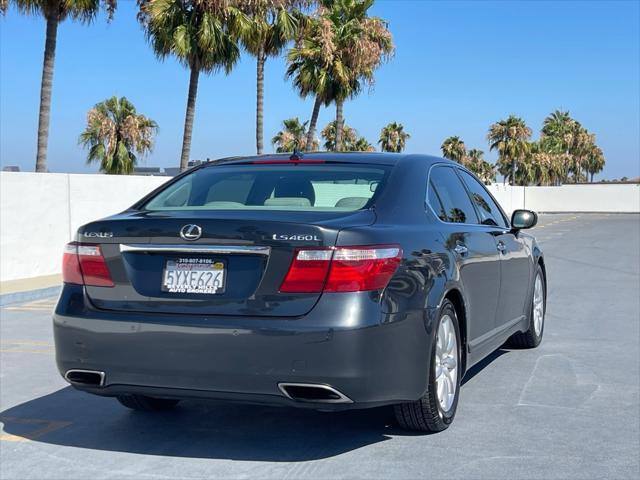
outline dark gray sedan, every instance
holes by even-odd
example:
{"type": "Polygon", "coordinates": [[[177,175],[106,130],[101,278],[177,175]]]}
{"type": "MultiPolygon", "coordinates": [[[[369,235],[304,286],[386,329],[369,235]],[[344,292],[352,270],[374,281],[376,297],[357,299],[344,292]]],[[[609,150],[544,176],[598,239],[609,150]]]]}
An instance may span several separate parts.
{"type": "Polygon", "coordinates": [[[536,225],[536,213],[517,209],[510,220],[481,182],[461,165],[425,155],[317,153],[229,159],[196,167],[170,181],[122,213],[81,227],[63,255],[64,286],[54,316],[57,365],[63,377],[79,390],[116,398],[128,408],[156,411],[174,407],[181,398],[208,398],[330,410],[393,405],[399,425],[411,430],[440,431],[453,422],[464,372],[503,344],[529,348],[539,345],[544,327],[546,280],[544,257],[534,238],[521,231],[536,225]]]}

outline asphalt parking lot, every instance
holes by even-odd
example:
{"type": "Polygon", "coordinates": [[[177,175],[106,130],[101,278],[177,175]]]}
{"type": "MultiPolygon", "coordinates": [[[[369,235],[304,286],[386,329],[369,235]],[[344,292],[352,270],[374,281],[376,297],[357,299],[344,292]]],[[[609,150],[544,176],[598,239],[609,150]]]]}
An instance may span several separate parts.
{"type": "Polygon", "coordinates": [[[462,389],[456,422],[448,431],[433,435],[408,434],[395,427],[385,410],[330,413],[207,402],[184,402],[174,412],[151,414],[128,411],[112,399],[91,396],[74,390],[61,379],[55,367],[50,315],[55,298],[2,308],[0,324],[0,421],[0,479],[48,478],[159,478],[488,478],[638,478],[640,443],[640,215],[573,214],[569,215],[543,215],[534,232],[545,251],[549,282],[548,308],[543,345],[534,351],[499,350],[468,374],[462,389]]]}

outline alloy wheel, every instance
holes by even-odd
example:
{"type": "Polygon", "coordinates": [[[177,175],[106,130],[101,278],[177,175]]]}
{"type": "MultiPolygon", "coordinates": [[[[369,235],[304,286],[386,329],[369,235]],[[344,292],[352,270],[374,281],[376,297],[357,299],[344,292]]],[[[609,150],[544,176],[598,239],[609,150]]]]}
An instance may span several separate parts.
{"type": "Polygon", "coordinates": [[[436,394],[440,407],[443,412],[447,412],[451,409],[454,402],[458,386],[457,384],[458,368],[458,345],[456,332],[452,318],[448,315],[444,315],[441,320],[438,329],[436,341],[435,364],[436,394]]]}
{"type": "Polygon", "coordinates": [[[542,280],[541,276],[538,274],[536,277],[534,286],[533,307],[533,317],[534,329],[536,336],[540,336],[542,331],[544,319],[544,292],[542,280]]]}

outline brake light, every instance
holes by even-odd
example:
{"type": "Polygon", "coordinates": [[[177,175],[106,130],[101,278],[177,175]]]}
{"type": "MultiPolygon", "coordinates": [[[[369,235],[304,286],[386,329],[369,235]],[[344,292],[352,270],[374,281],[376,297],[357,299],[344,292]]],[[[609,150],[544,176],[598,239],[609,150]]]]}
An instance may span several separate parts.
{"type": "Polygon", "coordinates": [[[65,246],[63,258],[63,282],[92,286],[114,287],[114,284],[99,245],[88,245],[72,242],[65,246]]]}
{"type": "Polygon", "coordinates": [[[280,291],[290,293],[310,293],[321,292],[324,286],[333,253],[333,249],[297,249],[294,253],[294,258],[291,264],[288,272],[281,286],[280,291]]]}
{"type": "Polygon", "coordinates": [[[340,247],[335,250],[328,278],[324,290],[330,292],[342,292],[365,291],[382,289],[386,287],[401,261],[401,250],[399,246],[380,246],[375,248],[367,247],[340,247]]]}
{"type": "Polygon", "coordinates": [[[316,159],[304,159],[301,158],[297,159],[263,159],[255,160],[250,163],[255,164],[262,164],[277,165],[300,164],[324,164],[326,160],[316,159]]]}
{"type": "Polygon", "coordinates": [[[384,289],[397,269],[402,257],[402,249],[397,245],[379,245],[375,246],[355,246],[318,249],[297,249],[287,274],[279,291],[289,293],[351,292],[384,289]]]}

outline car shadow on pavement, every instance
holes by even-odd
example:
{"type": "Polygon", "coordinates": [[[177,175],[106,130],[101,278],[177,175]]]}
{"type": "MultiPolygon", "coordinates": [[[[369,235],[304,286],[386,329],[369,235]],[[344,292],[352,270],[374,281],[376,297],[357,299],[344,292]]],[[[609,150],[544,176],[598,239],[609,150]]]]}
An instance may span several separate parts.
{"type": "MultiPolygon", "coordinates": [[[[395,423],[390,407],[327,413],[304,409],[198,401],[183,401],[173,410],[153,413],[131,411],[119,404],[115,399],[91,395],[67,387],[0,412],[4,434],[20,440],[24,439],[55,445],[150,455],[259,461],[292,462],[327,458],[390,439],[392,436],[425,435],[402,431],[395,423]]],[[[506,351],[500,349],[468,372],[465,383],[506,351]]]]}
{"type": "Polygon", "coordinates": [[[470,382],[474,377],[498,358],[504,355],[509,353],[511,351],[504,348],[500,348],[493,352],[476,364],[467,370],[461,384],[463,386],[470,382]]]}

